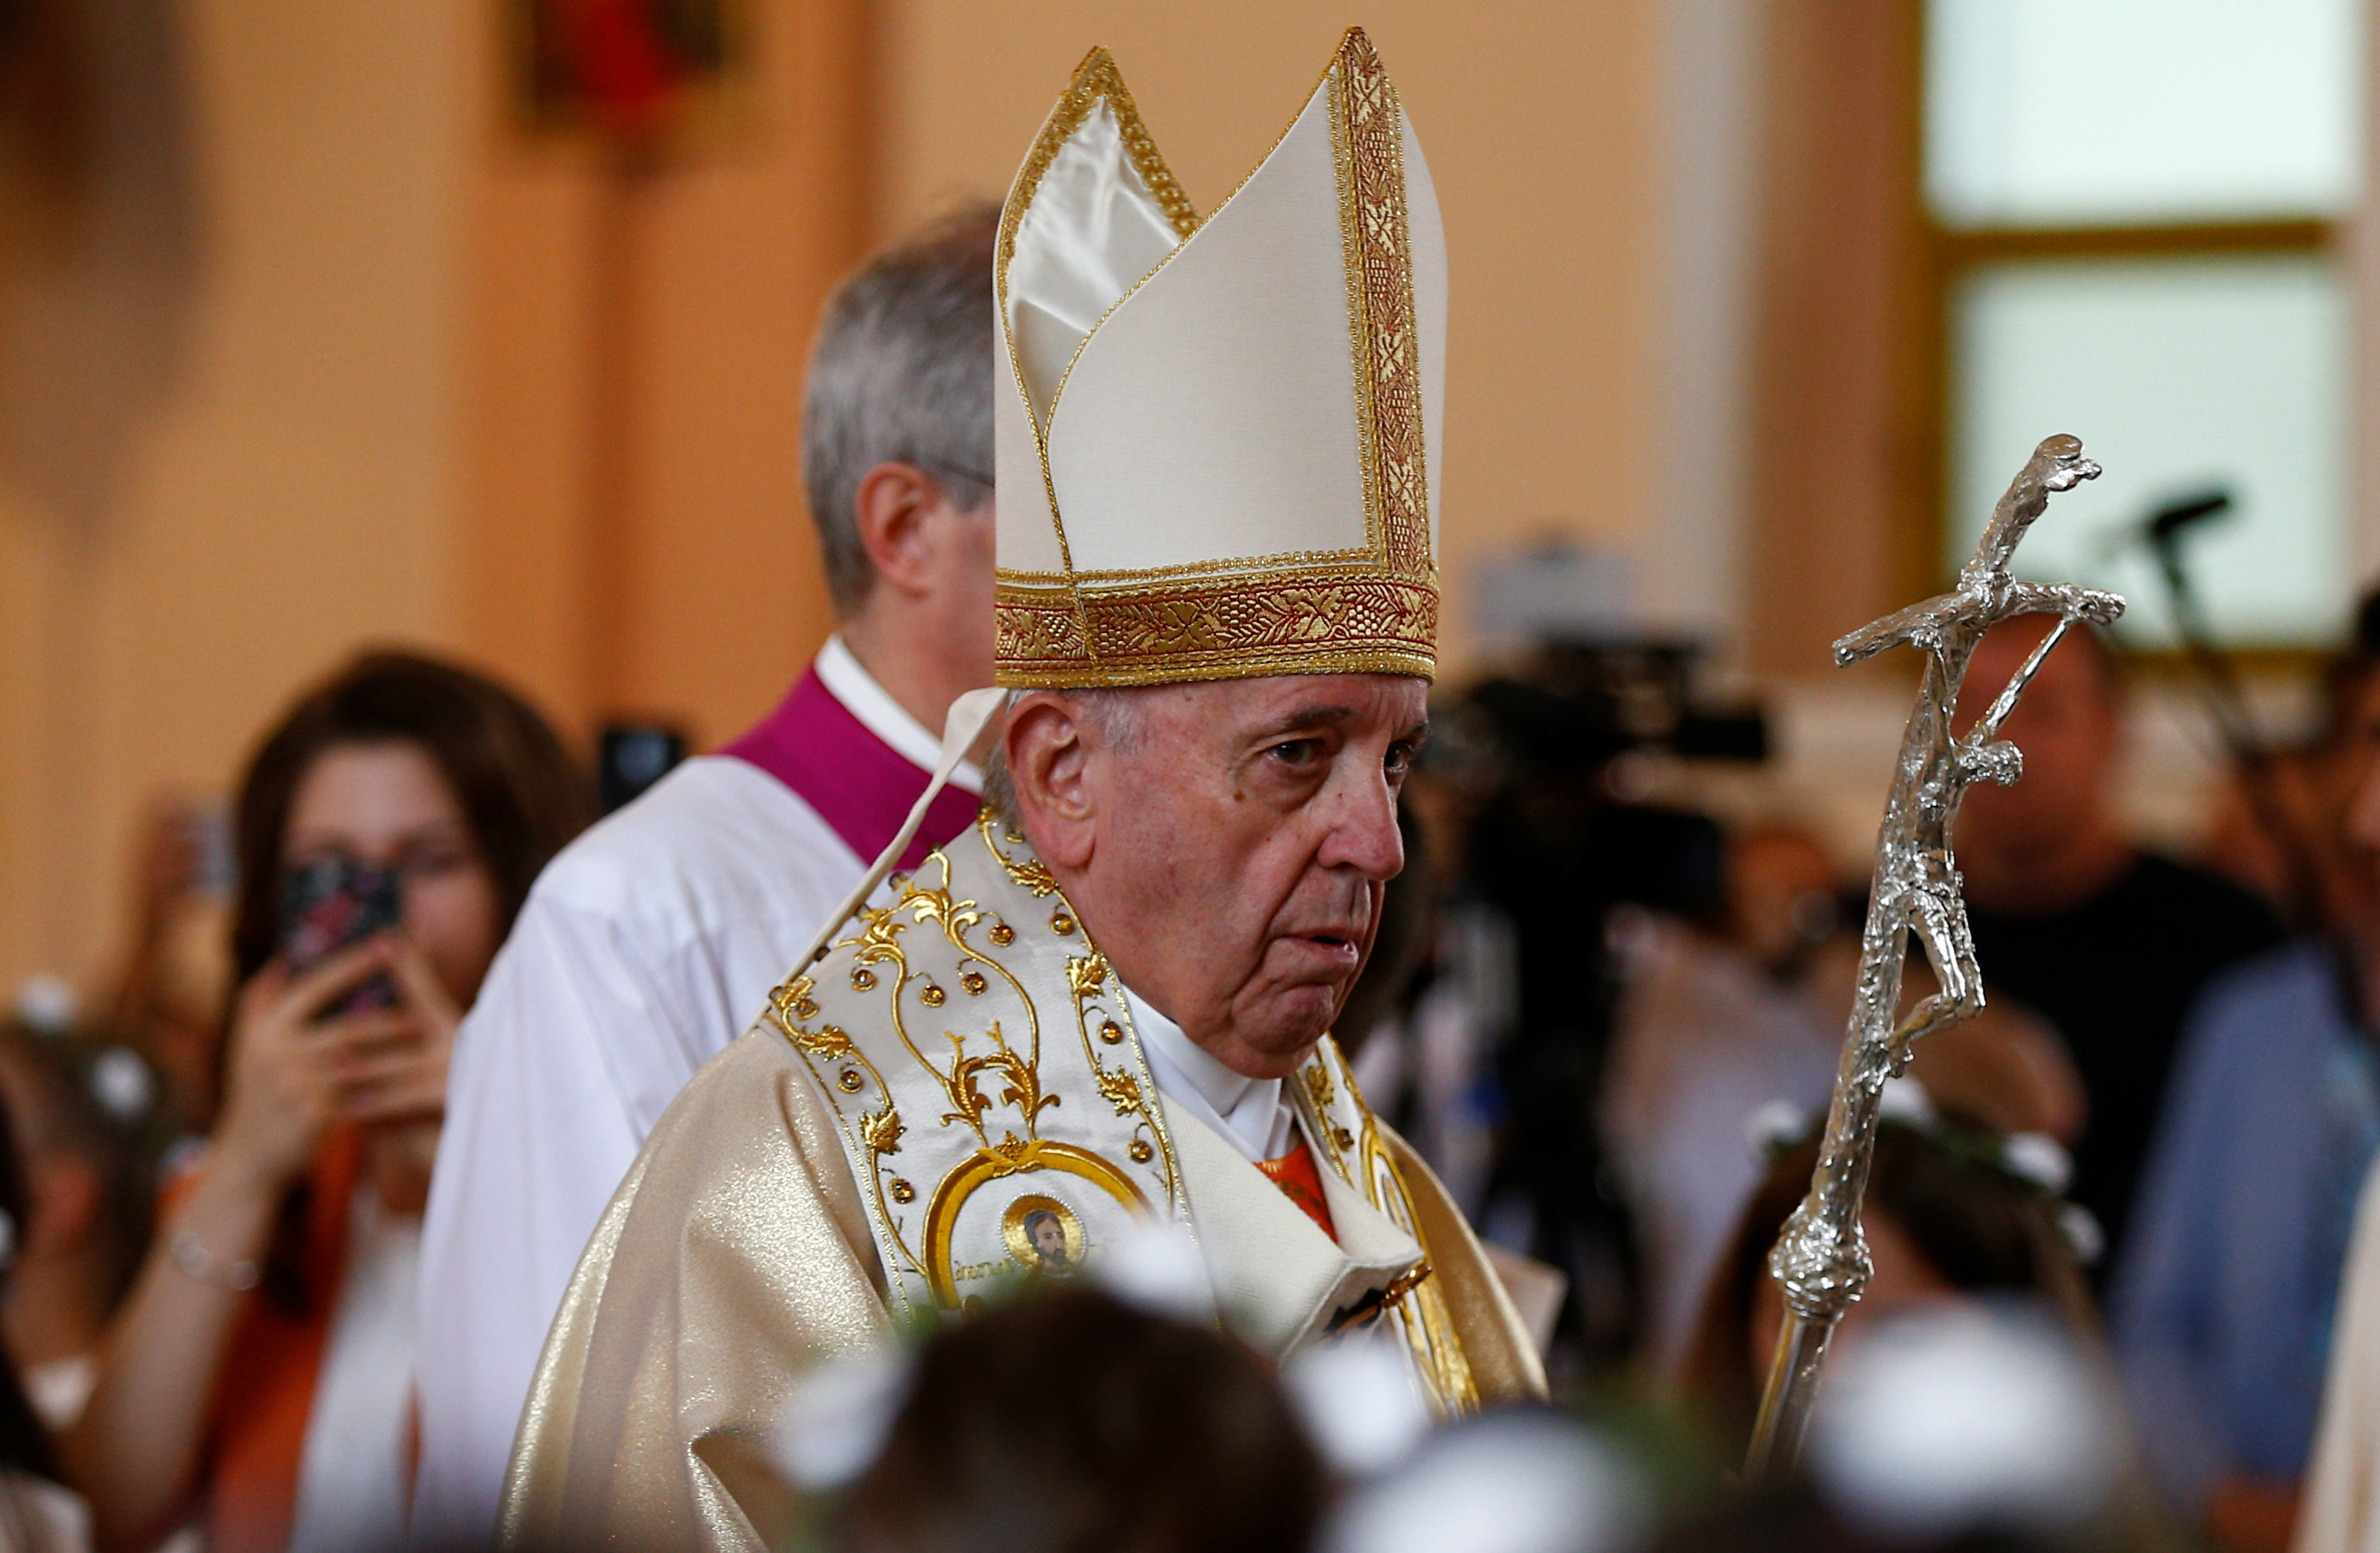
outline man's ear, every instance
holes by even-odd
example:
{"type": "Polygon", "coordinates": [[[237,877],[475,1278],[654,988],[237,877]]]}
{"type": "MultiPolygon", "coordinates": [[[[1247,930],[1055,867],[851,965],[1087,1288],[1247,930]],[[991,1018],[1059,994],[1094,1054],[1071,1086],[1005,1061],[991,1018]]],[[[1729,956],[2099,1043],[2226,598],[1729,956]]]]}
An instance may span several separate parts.
{"type": "Polygon", "coordinates": [[[887,462],[870,467],[855,491],[854,514],[857,535],[881,581],[909,595],[922,596],[934,588],[938,567],[928,519],[949,504],[939,483],[926,471],[909,464],[887,462]]]}
{"type": "Polygon", "coordinates": [[[1044,691],[1028,694],[1010,710],[1002,740],[1021,822],[1037,850],[1051,864],[1077,871],[1088,866],[1093,851],[1098,793],[1089,770],[1098,735],[1077,705],[1044,691]]]}

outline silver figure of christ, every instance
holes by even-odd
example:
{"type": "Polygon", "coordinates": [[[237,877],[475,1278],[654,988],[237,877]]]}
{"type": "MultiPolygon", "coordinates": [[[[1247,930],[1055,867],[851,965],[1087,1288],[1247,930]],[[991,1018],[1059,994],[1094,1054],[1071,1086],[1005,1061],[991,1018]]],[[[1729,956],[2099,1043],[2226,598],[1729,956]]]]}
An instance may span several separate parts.
{"type": "Polygon", "coordinates": [[[1949,838],[1962,795],[1976,781],[2013,783],[2022,773],[2022,753],[1999,731],[2050,651],[2077,620],[2108,625],[2126,607],[2118,595],[2082,587],[2017,582],[2008,572],[2012,552],[2052,495],[2100,474],[2075,437],[2058,434],[2041,443],[2001,500],[1954,589],[1882,618],[1834,643],[1834,661],[1844,667],[1906,643],[1925,654],[1923,682],[1905,730],[1878,839],[1858,979],[1838,1078],[1809,1193],[1788,1221],[1767,1262],[1787,1310],[1751,1442],[1746,1473],[1755,1481],[1797,1461],[1825,1351],[1835,1326],[1869,1280],[1871,1263],[1860,1220],[1886,1081],[1906,1070],[1913,1042],[1979,1013],[1985,998],[1949,838]],[[1951,722],[1972,653],[1986,631],[2004,619],[2028,613],[2055,614],[2058,621],[1970,731],[1954,736],[1951,722]],[[1934,971],[1937,989],[1900,1016],[1906,940],[1913,932],[1934,971]]]}

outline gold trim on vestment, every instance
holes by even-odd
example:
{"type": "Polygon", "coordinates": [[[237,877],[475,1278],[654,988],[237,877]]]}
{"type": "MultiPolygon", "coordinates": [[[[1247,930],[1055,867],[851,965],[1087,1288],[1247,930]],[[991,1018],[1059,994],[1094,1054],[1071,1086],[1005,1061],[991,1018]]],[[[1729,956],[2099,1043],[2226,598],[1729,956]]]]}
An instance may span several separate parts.
{"type": "Polygon", "coordinates": [[[1327,1166],[1343,1183],[1358,1193],[1423,1248],[1424,1259],[1412,1275],[1383,1292],[1384,1319],[1397,1320],[1415,1367],[1438,1411],[1451,1417],[1476,1412],[1482,1403],[1478,1386],[1463,1353],[1441,1281],[1430,1274],[1444,1249],[1434,1245],[1415,1207],[1413,1189],[1390,1152],[1342,1052],[1327,1039],[1300,1071],[1290,1091],[1327,1166]]]}
{"type": "Polygon", "coordinates": [[[1135,169],[1180,237],[1188,237],[1200,223],[1195,208],[1161,155],[1109,50],[1095,45],[1078,65],[1066,90],[1051,112],[1020,169],[1000,229],[998,256],[1003,268],[1014,254],[1016,230],[1043,175],[1097,103],[1104,98],[1116,118],[1122,140],[1135,169]]]}
{"type": "MultiPolygon", "coordinates": [[[[1087,1183],[1133,1218],[1184,1212],[1178,1167],[1136,1041],[1123,1042],[1130,1013],[1106,960],[1085,942],[1056,881],[1042,863],[984,809],[975,828],[930,855],[914,876],[895,875],[819,959],[771,994],[765,1016],[807,1064],[835,1122],[887,1268],[889,1296],[905,1316],[964,1304],[963,1282],[1007,1270],[1004,1259],[957,1262],[962,1216],[993,1183],[1068,1176],[1087,1183]],[[1044,1028],[1053,993],[1070,1003],[1077,1041],[1044,1028]],[[1044,1136],[1045,1114],[1065,1119],[1064,1137],[1044,1136]],[[1103,1042],[1094,1028],[1112,1026],[1120,1038],[1103,1042]]],[[[1116,1210],[1076,1201],[1076,1233],[1096,1219],[1116,1233],[1116,1210]]]]}
{"type": "Polygon", "coordinates": [[[1002,582],[1020,587],[1035,585],[1056,587],[1095,583],[1136,582],[1250,571],[1260,567],[1277,573],[1286,568],[1335,565],[1361,565],[1376,554],[1368,543],[1330,550],[1281,552],[1258,555],[1231,556],[1144,567],[1084,569],[1074,572],[1036,572],[1016,568],[1002,569],[998,576],[1002,582]]]}
{"type": "MultiPolygon", "coordinates": [[[[1429,1377],[1435,1398],[1443,1413],[1455,1416],[1477,1411],[1481,1400],[1462,1348],[1441,1285],[1435,1280],[1419,1282],[1409,1299],[1390,1306],[1393,1315],[1400,1322],[1415,1362],[1429,1377]]],[[[1402,1170],[1378,1139],[1376,1130],[1367,1127],[1361,1147],[1366,1165],[1366,1178],[1376,1207],[1421,1242],[1427,1244],[1402,1170]]]]}
{"type": "MultiPolygon", "coordinates": [[[[970,1282],[1059,1271],[1020,1248],[1025,1227],[1017,1204],[1062,1214],[1069,1269],[1131,1221],[1153,1216],[1196,1225],[1195,1213],[1121,984],[1050,869],[1018,831],[984,807],[972,829],[929,855],[915,875],[894,875],[819,959],[771,994],[765,1017],[808,1068],[835,1122],[882,1257],[889,1298],[905,1315],[969,1308],[970,1282]],[[1072,1005],[1075,1041],[1062,1037],[1061,1005],[1072,1005]]],[[[1421,1259],[1381,1290],[1369,1307],[1399,1324],[1416,1376],[1442,1413],[1472,1411],[1479,1399],[1433,1268],[1438,1259],[1408,1184],[1335,1046],[1324,1038],[1287,1087],[1323,1169],[1413,1239],[1421,1259]]]]}
{"type": "MultiPolygon", "coordinates": [[[[1095,1153],[1060,1142],[1036,1140],[1009,1151],[996,1147],[977,1153],[944,1179],[937,1189],[925,1220],[922,1262],[937,1305],[955,1309],[960,1304],[953,1273],[953,1235],[958,1213],[977,1188],[1012,1174],[1050,1169],[1091,1182],[1126,1207],[1145,1215],[1152,1209],[1147,1198],[1123,1172],[1095,1153]]],[[[1082,1232],[1077,1220],[1069,1239],[1079,1244],[1082,1232]]]]}

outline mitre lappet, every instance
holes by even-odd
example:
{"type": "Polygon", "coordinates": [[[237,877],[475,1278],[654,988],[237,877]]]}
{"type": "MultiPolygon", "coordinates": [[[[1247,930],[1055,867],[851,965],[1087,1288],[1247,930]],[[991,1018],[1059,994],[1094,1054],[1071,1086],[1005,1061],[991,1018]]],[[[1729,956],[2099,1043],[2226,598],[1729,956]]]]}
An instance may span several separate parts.
{"type": "MultiPolygon", "coordinates": [[[[694,1470],[710,1441],[765,1424],[809,1362],[918,1319],[938,1320],[1031,1281],[1095,1272],[1105,1254],[1154,1225],[1183,1225],[1196,1241],[1220,1319],[1264,1353],[1354,1339],[1390,1345],[1429,1407],[1449,1414],[1544,1389],[1534,1347],[1476,1241],[1428,1168],[1368,1110],[1328,1037],[1279,1089],[1302,1175],[1229,1136],[1166,1075],[1220,1066],[1129,989],[1019,824],[993,808],[910,874],[888,873],[901,837],[744,1037],[671,1107],[597,1232],[549,1341],[508,1487],[507,1535],[529,1543],[624,1525],[732,1543],[718,1486],[694,1470]]],[[[1237,190],[1202,220],[1165,164],[1107,52],[1086,58],[1037,137],[1007,198],[995,260],[999,684],[953,709],[941,770],[954,767],[1002,699],[1025,691],[1101,689],[1280,675],[1434,673],[1439,588],[1434,555],[1446,302],[1444,237],[1422,149],[1367,39],[1351,30],[1302,108],[1237,190]]]]}

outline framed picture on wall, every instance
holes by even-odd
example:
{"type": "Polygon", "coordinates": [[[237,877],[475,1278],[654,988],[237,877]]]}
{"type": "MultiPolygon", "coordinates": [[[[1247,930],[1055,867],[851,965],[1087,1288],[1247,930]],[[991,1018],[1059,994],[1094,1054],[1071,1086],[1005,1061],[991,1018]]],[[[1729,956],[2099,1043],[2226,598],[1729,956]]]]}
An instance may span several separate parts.
{"type": "Polygon", "coordinates": [[[534,131],[591,132],[633,144],[657,144],[707,137],[735,123],[753,59],[749,0],[502,0],[510,46],[516,117],[534,131]]]}

